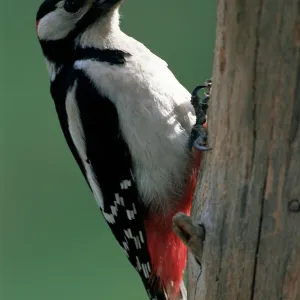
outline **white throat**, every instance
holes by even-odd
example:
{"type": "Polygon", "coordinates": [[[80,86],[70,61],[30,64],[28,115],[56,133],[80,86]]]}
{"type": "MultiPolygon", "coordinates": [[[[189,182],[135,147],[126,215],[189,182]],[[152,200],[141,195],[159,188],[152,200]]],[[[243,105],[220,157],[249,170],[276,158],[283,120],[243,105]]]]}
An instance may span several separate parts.
{"type": "Polygon", "coordinates": [[[110,40],[117,34],[121,32],[119,25],[119,21],[120,17],[119,12],[119,8],[116,8],[103,17],[97,21],[89,28],[77,39],[77,43],[82,47],[86,47],[86,46],[90,47],[103,48],[109,48],[110,40]]]}

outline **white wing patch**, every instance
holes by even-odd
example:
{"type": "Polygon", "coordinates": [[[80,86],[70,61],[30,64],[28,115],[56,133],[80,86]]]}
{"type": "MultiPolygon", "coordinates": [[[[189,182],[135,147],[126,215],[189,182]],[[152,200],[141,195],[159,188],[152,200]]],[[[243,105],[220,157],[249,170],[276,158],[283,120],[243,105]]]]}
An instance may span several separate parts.
{"type": "MultiPolygon", "coordinates": [[[[91,165],[87,163],[87,159],[85,141],[83,129],[77,104],[75,97],[75,91],[77,87],[77,83],[75,82],[72,88],[68,91],[66,99],[66,110],[68,118],[68,122],[70,134],[84,166],[87,175],[87,179],[90,185],[93,192],[95,198],[99,207],[103,210],[104,206],[102,193],[99,187],[95,178],[94,172],[91,165]]],[[[109,223],[113,223],[114,221],[113,215],[107,215],[104,216],[109,223]]]]}

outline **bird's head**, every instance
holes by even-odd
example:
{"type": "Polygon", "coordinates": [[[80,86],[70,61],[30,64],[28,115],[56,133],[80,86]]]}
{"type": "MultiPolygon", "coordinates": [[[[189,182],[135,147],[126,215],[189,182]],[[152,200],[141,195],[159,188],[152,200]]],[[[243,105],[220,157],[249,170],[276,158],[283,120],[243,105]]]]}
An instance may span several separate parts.
{"type": "Polygon", "coordinates": [[[38,37],[40,41],[57,41],[65,39],[73,39],[79,36],[90,27],[97,23],[104,27],[109,26],[122,0],[45,0],[38,9],[36,20],[36,28],[38,37]]]}

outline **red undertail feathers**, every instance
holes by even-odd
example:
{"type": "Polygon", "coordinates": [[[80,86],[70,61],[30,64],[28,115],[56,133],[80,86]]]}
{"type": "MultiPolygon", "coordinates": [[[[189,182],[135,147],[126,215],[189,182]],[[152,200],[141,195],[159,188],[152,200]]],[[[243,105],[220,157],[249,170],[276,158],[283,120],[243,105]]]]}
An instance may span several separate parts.
{"type": "Polygon", "coordinates": [[[175,210],[162,218],[160,216],[150,215],[148,219],[145,222],[147,241],[151,259],[153,272],[160,279],[160,283],[167,293],[170,300],[176,300],[180,291],[180,285],[183,279],[184,270],[186,265],[187,250],[186,247],[178,237],[174,233],[172,229],[172,220],[174,215],[180,212],[190,215],[192,203],[198,172],[201,162],[202,153],[193,149],[194,153],[194,159],[192,163],[191,176],[184,195],[175,210]]]}

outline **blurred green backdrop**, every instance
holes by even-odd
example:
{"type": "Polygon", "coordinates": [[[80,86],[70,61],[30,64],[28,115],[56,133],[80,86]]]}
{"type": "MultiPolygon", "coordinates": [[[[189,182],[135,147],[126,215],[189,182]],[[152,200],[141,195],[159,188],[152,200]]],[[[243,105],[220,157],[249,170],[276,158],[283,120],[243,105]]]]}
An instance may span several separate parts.
{"type": "MultiPolygon", "coordinates": [[[[49,82],[41,52],[35,34],[35,16],[40,0],[22,1],[1,0],[0,21],[0,114],[1,118],[0,171],[0,300],[82,300],[147,299],[140,280],[117,245],[103,219],[81,174],[66,145],[59,127],[53,103],[49,95],[49,82]]],[[[144,1],[138,0],[129,0],[124,3],[122,10],[122,27],[125,32],[141,41],[157,54],[166,60],[178,79],[190,90],[211,76],[215,33],[215,20],[216,0],[187,0],[183,1],[161,0],[144,1]]]]}

